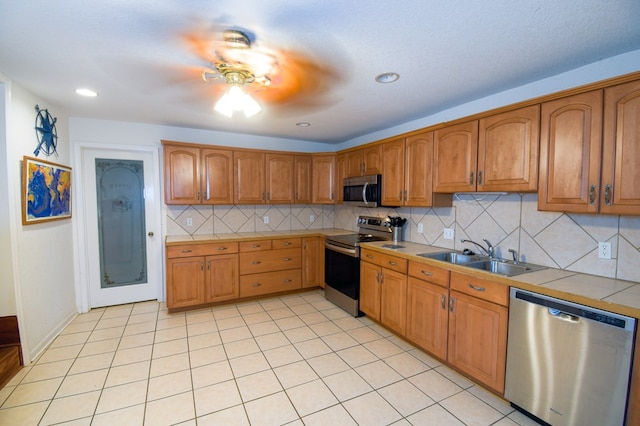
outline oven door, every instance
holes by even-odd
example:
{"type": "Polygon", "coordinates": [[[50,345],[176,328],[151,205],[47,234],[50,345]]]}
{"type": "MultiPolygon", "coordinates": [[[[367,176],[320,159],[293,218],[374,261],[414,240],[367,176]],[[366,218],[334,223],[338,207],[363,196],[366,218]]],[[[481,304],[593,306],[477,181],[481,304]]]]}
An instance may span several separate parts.
{"type": "Polygon", "coordinates": [[[360,268],[359,249],[355,247],[351,248],[345,248],[333,245],[328,240],[325,244],[325,297],[329,300],[354,316],[360,316],[359,305],[358,301],[359,297],[360,281],[360,268]]]}

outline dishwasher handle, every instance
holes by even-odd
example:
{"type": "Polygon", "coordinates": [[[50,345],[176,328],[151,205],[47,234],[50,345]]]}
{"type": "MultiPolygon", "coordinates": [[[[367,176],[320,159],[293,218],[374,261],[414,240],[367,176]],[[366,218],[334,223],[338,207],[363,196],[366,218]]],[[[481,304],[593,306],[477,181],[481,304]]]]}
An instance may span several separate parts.
{"type": "Polygon", "coordinates": [[[548,308],[548,313],[554,317],[561,320],[573,323],[577,323],[580,322],[580,317],[573,315],[567,313],[557,309],[552,308],[548,308]]]}

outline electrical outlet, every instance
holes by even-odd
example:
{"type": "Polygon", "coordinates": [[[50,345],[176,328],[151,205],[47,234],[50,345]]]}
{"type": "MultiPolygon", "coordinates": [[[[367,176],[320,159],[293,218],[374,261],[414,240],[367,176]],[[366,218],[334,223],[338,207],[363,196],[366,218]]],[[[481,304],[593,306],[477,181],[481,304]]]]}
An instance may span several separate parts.
{"type": "Polygon", "coordinates": [[[599,242],[598,245],[598,257],[602,259],[610,259],[612,258],[611,249],[611,243],[609,242],[599,242]]]}
{"type": "Polygon", "coordinates": [[[424,232],[424,227],[422,223],[419,223],[417,226],[417,232],[421,234],[424,232]]]}
{"type": "Polygon", "coordinates": [[[451,240],[455,239],[454,238],[454,229],[452,228],[444,228],[444,239],[451,240]]]}
{"type": "Polygon", "coordinates": [[[309,222],[312,223],[315,221],[315,217],[314,215],[310,215],[309,218],[309,222]]]}
{"type": "Polygon", "coordinates": [[[263,219],[264,224],[269,224],[269,216],[264,216],[263,219]]]}
{"type": "Polygon", "coordinates": [[[193,224],[192,218],[190,217],[189,216],[186,220],[186,226],[191,227],[193,224]]]}

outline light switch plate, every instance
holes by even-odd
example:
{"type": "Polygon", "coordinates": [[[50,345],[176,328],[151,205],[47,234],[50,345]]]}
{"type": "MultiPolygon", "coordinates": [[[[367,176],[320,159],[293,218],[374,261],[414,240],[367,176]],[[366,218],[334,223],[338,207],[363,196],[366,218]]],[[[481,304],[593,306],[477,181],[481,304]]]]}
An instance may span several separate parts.
{"type": "Polygon", "coordinates": [[[264,224],[268,224],[269,222],[269,216],[264,216],[263,219],[264,224]]]}
{"type": "Polygon", "coordinates": [[[424,232],[424,227],[422,223],[419,223],[417,226],[417,232],[421,234],[424,232]]]}
{"type": "Polygon", "coordinates": [[[609,242],[599,242],[598,245],[598,257],[602,259],[610,259],[612,258],[611,249],[611,243],[609,242]]]}

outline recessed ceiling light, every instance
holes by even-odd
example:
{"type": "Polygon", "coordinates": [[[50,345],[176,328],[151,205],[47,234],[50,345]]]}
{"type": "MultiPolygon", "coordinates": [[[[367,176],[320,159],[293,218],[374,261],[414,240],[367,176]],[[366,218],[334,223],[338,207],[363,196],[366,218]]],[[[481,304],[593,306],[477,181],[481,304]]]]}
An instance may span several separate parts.
{"type": "Polygon", "coordinates": [[[75,90],[76,94],[87,97],[94,97],[98,96],[98,93],[92,90],[85,88],[79,88],[75,90]]]}
{"type": "Polygon", "coordinates": [[[296,126],[301,127],[310,127],[311,125],[311,123],[307,122],[300,122],[296,123],[296,126]]]}
{"type": "Polygon", "coordinates": [[[376,82],[381,83],[391,83],[397,81],[400,77],[398,73],[392,72],[386,72],[388,73],[383,73],[376,76],[375,78],[376,82]]]}

